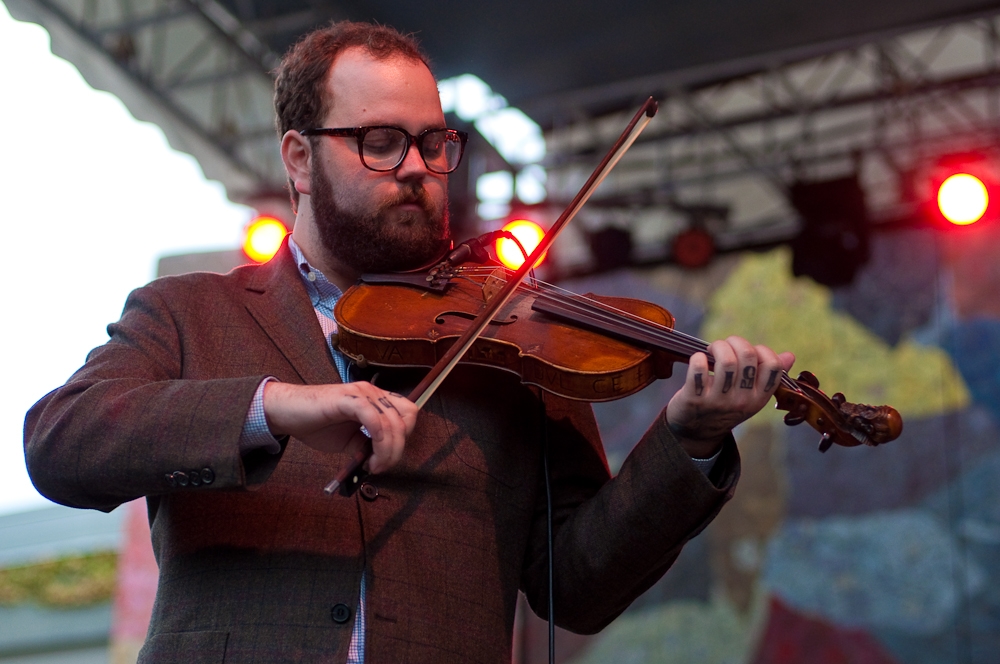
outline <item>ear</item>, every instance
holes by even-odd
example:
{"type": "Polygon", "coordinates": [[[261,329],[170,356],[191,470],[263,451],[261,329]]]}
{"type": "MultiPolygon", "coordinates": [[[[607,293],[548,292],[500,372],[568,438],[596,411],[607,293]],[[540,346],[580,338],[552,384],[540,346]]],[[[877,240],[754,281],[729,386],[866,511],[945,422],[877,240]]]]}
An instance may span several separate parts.
{"type": "Polygon", "coordinates": [[[297,192],[306,195],[310,195],[310,185],[312,165],[312,156],[311,145],[308,138],[301,135],[298,131],[290,130],[282,137],[280,148],[281,156],[288,176],[297,192]]]}

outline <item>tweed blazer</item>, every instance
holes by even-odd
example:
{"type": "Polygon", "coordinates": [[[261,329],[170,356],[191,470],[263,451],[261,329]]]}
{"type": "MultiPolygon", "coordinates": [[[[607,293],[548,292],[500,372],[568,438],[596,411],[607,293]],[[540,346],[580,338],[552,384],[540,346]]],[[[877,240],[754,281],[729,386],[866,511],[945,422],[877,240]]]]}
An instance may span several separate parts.
{"type": "MultiPolygon", "coordinates": [[[[555,618],[558,625],[583,633],[601,630],[667,570],[685,542],[702,530],[731,495],[739,474],[738,454],[730,437],[710,479],[695,468],[660,416],[611,480],[590,406],[540,394],[497,370],[460,368],[422,410],[398,467],[370,479],[371,488],[350,498],[323,495],[322,488],[347,460],[341,455],[323,455],[291,438],[275,456],[262,451],[240,456],[238,442],[252,396],[265,375],[290,383],[321,384],[340,380],[287,246],[265,266],[243,266],[226,275],[200,273],[159,279],[129,295],[121,320],[109,326],[110,341],[91,352],[83,368],[30,409],[25,422],[26,460],[38,491],[61,504],[107,511],[145,495],[160,574],[157,598],[141,662],[345,662],[363,574],[366,582],[366,663],[510,662],[517,589],[522,588],[536,613],[547,615],[545,508],[541,453],[545,439],[550,453],[555,529],[555,618]]],[[[386,371],[378,384],[404,393],[420,378],[420,371],[386,371]]]]}

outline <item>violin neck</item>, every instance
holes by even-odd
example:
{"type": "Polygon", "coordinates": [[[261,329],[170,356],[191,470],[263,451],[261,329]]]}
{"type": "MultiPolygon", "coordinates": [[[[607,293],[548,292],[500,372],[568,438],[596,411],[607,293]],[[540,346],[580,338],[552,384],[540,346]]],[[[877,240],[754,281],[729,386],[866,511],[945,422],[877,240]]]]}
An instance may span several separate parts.
{"type": "MultiPolygon", "coordinates": [[[[580,295],[566,295],[543,291],[537,295],[532,305],[532,309],[650,350],[668,353],[676,361],[687,363],[692,355],[699,352],[706,353],[710,367],[714,367],[714,360],[705,341],[668,327],[580,295]]],[[[786,392],[800,392],[795,383],[783,370],[776,394],[780,395],[786,392]]]]}
{"type": "Polygon", "coordinates": [[[707,343],[701,340],[668,327],[582,296],[539,293],[532,304],[532,309],[650,350],[664,352],[676,357],[677,361],[687,362],[692,355],[698,352],[707,352],[707,343]]]}

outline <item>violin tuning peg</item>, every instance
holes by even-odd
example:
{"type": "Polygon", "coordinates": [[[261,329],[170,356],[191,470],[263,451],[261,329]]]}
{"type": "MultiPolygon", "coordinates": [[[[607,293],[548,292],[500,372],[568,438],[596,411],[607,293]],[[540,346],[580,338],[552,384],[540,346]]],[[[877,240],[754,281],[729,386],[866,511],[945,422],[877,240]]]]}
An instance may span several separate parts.
{"type": "Polygon", "coordinates": [[[819,380],[817,379],[815,375],[807,371],[803,371],[798,374],[797,380],[804,383],[809,385],[814,388],[819,388],[820,386],[819,380]]]}
{"type": "Polygon", "coordinates": [[[818,448],[819,452],[824,453],[833,445],[833,440],[829,433],[824,433],[819,444],[818,448]]]}
{"type": "Polygon", "coordinates": [[[789,412],[784,417],[784,423],[789,426],[794,426],[800,424],[805,420],[804,416],[789,412]]]}
{"type": "Polygon", "coordinates": [[[831,398],[835,405],[839,407],[845,403],[846,403],[846,397],[842,393],[838,392],[833,394],[831,398]]]}

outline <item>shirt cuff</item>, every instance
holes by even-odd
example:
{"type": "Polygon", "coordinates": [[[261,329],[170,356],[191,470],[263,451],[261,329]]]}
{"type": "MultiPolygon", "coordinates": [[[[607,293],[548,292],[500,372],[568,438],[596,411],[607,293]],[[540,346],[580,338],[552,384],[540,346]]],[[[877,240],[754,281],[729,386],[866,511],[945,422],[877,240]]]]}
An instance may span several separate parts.
{"type": "Polygon", "coordinates": [[[722,448],[721,448],[712,456],[708,458],[702,459],[692,457],[692,460],[696,467],[704,473],[707,477],[721,454],[722,448]]]}
{"type": "Polygon", "coordinates": [[[281,450],[281,444],[270,431],[266,421],[263,403],[263,396],[265,385],[269,382],[277,379],[273,377],[267,377],[261,381],[254,395],[247,413],[239,441],[239,449],[241,456],[245,455],[257,449],[262,449],[271,454],[278,454],[281,450]]]}

